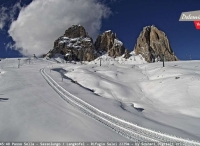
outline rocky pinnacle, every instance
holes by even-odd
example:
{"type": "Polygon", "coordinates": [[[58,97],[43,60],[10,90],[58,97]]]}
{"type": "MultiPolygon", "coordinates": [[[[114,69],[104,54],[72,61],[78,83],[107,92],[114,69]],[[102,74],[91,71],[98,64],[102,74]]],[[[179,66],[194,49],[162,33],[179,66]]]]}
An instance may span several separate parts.
{"type": "Polygon", "coordinates": [[[137,40],[137,42],[134,48],[134,50],[136,54],[140,54],[144,57],[147,62],[151,62],[162,61],[163,59],[166,61],[177,61],[178,59],[171,48],[169,41],[167,37],[164,32],[160,30],[153,25],[152,26],[148,26],[144,27],[139,36],[137,40]],[[163,57],[164,54],[164,59],[163,57]]]}

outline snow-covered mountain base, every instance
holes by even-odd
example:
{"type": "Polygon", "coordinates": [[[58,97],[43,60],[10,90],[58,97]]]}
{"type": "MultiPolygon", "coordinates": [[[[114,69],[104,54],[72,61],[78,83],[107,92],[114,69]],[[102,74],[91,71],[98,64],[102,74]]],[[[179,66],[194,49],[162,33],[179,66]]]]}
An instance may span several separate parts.
{"type": "MultiPolygon", "coordinates": [[[[199,136],[200,133],[196,129],[200,128],[199,122],[200,118],[200,91],[198,90],[200,83],[200,70],[199,61],[190,61],[166,62],[164,69],[162,66],[162,62],[154,63],[145,63],[138,55],[138,61],[126,60],[121,61],[120,58],[114,60],[104,55],[101,60],[101,67],[99,58],[88,64],[91,65],[71,65],[63,69],[66,70],[65,76],[80,84],[80,85],[89,89],[94,92],[94,94],[98,95],[106,100],[117,101],[118,106],[124,110],[134,115],[127,118],[142,126],[162,131],[183,137],[187,137],[188,134],[196,139],[200,139],[199,136]]],[[[125,118],[122,114],[117,115],[125,118]]],[[[85,98],[90,101],[93,99],[85,98]]]]}
{"type": "Polygon", "coordinates": [[[142,64],[147,63],[144,58],[140,55],[136,55],[134,51],[133,51],[131,52],[130,53],[130,57],[126,59],[125,57],[124,59],[124,55],[123,55],[119,57],[114,58],[109,56],[107,53],[97,58],[93,61],[92,61],[88,63],[87,61],[87,64],[99,64],[100,66],[100,62],[101,60],[101,64],[106,65],[122,64],[142,64]]]}
{"type": "MultiPolygon", "coordinates": [[[[132,55],[128,60],[121,58],[110,58],[105,55],[91,62],[73,63],[65,63],[60,56],[51,60],[33,59],[21,59],[19,69],[18,66],[18,59],[5,59],[0,62],[1,69],[0,80],[1,85],[0,90],[0,107],[1,111],[0,116],[1,121],[0,126],[0,140],[9,141],[9,140],[18,141],[109,141],[129,141],[103,124],[84,114],[79,110],[61,98],[58,94],[62,89],[55,84],[57,84],[65,90],[103,112],[125,120],[145,128],[151,129],[160,133],[164,133],[185,139],[200,140],[200,133],[198,129],[200,129],[200,93],[199,89],[200,81],[200,61],[189,61],[167,62],[163,68],[161,62],[155,63],[147,63],[139,56],[132,55]],[[41,69],[45,67],[46,74],[41,75],[41,69]],[[48,78],[44,79],[48,74],[52,79],[48,78]],[[47,84],[46,80],[51,82],[47,84]],[[55,83],[51,85],[54,79],[55,83]]],[[[82,108],[86,111],[84,103],[82,108]]]]}

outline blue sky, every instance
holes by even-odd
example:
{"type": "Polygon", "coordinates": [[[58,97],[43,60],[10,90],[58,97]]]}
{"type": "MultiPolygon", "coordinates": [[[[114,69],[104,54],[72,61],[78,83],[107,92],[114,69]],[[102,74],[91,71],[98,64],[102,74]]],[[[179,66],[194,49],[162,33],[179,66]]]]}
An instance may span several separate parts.
{"type": "MultiPolygon", "coordinates": [[[[173,50],[179,59],[183,60],[187,60],[191,57],[193,59],[200,59],[200,30],[196,30],[193,22],[179,22],[179,19],[182,12],[200,10],[200,0],[175,0],[129,0],[101,0],[101,4],[107,8],[106,16],[103,14],[96,12],[94,14],[103,16],[98,18],[94,18],[94,16],[90,16],[91,18],[86,22],[88,16],[86,15],[84,19],[78,14],[74,15],[83,19],[80,23],[83,22],[83,26],[86,26],[86,30],[93,36],[96,37],[97,33],[101,33],[107,30],[111,30],[117,33],[118,38],[123,42],[126,48],[133,50],[134,46],[141,31],[145,26],[150,25],[155,25],[159,29],[165,32],[171,44],[173,50]],[[96,29],[91,29],[90,23],[98,26],[94,28],[96,29]]],[[[0,30],[0,57],[16,57],[23,56],[25,51],[21,52],[20,45],[27,49],[30,53],[29,54],[33,53],[34,46],[29,48],[33,50],[29,50],[28,45],[33,46],[38,40],[34,38],[34,34],[38,38],[37,34],[31,32],[30,27],[26,26],[22,28],[20,27],[22,23],[20,21],[24,19],[25,20],[25,13],[30,15],[37,20],[37,13],[35,11],[31,11],[27,8],[24,15],[21,16],[23,19],[18,19],[18,14],[21,9],[16,9],[14,17],[13,15],[14,20],[17,20],[17,23],[13,25],[12,32],[8,33],[10,26],[14,22],[10,20],[7,21],[3,29],[0,30]],[[25,35],[24,37],[19,36],[21,31],[24,35],[26,31],[30,31],[29,34],[33,33],[32,37],[29,39],[32,40],[33,39],[34,44],[27,43],[25,38],[30,37],[25,35]],[[10,42],[15,43],[12,39],[17,40],[16,43],[19,49],[10,49],[11,45],[6,48],[6,45],[10,42]],[[33,16],[29,13],[36,13],[33,16]]],[[[50,45],[45,45],[40,48],[48,47],[53,46],[53,42],[57,36],[61,36],[70,24],[67,23],[66,26],[60,27],[55,27],[51,26],[51,30],[57,28],[58,30],[55,35],[56,30],[51,33],[49,31],[49,35],[54,34],[51,38],[53,39],[52,44],[49,43],[51,39],[44,41],[50,45]]],[[[6,7],[10,9],[17,3],[16,0],[1,0],[0,3],[1,7],[6,7]]],[[[91,11],[80,9],[75,6],[73,10],[78,9],[77,12],[82,13],[83,10],[85,14],[93,13],[92,7],[101,9],[99,11],[105,12],[103,7],[99,8],[95,2],[91,7],[91,11]]],[[[21,4],[25,9],[31,2],[31,0],[21,0],[21,4]]],[[[41,30],[41,23],[33,20],[35,25],[31,26],[35,28],[40,27],[36,30],[41,30]]],[[[69,12],[70,6],[69,6],[68,10],[62,12],[65,17],[67,14],[66,21],[69,21],[69,12]],[[67,13],[66,15],[63,13],[67,13]]],[[[70,20],[71,20],[77,23],[79,19],[76,21],[70,16],[70,20]]],[[[39,47],[43,43],[39,43],[34,47],[39,47]]],[[[42,13],[45,13],[45,9],[41,9],[42,13]]],[[[25,21],[24,26],[29,24],[29,23],[25,21]]],[[[70,3],[66,3],[66,8],[68,4],[69,5],[73,5],[70,3]]],[[[55,25],[59,25],[59,23],[55,23],[55,25]]],[[[44,27],[50,27],[49,25],[44,27]]],[[[48,31],[44,31],[43,34],[46,32],[48,31]]],[[[92,2],[93,0],[89,0],[92,2]]]]}

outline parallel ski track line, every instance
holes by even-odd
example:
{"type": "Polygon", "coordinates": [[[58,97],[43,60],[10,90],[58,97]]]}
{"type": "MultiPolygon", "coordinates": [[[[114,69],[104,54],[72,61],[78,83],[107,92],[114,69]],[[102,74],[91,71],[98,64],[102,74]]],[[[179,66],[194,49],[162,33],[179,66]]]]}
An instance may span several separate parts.
{"type": "Polygon", "coordinates": [[[44,68],[40,70],[40,72],[49,85],[66,101],[70,104],[77,109],[81,111],[85,114],[100,122],[106,126],[110,128],[117,133],[123,136],[132,141],[139,142],[154,142],[158,144],[159,145],[165,145],[165,143],[175,143],[179,143],[180,145],[193,146],[200,146],[200,142],[194,141],[187,139],[180,138],[175,136],[173,136],[145,128],[142,127],[135,124],[102,111],[93,106],[79,98],[73,95],[67,91],[63,88],[57,83],[45,72],[45,68],[44,68]]]}

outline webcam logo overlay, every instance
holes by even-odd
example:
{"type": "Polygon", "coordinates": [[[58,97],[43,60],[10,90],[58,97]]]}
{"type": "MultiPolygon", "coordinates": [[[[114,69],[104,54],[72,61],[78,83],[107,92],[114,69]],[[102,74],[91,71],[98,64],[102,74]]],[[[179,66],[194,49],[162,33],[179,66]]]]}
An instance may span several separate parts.
{"type": "Polygon", "coordinates": [[[180,17],[179,21],[193,21],[196,28],[196,29],[200,30],[200,10],[198,11],[194,11],[186,12],[182,12],[181,16],[180,17]]]}

